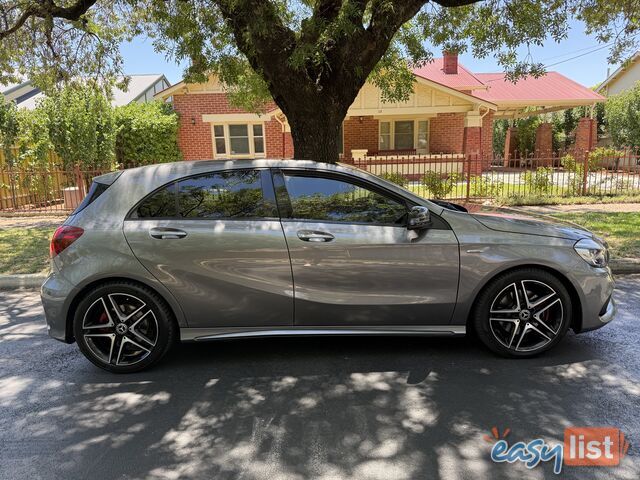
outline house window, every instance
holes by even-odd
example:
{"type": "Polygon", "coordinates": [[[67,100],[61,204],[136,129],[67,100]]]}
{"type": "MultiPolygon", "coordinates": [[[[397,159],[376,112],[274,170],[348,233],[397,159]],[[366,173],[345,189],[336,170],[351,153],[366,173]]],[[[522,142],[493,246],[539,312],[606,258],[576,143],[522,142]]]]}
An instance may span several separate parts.
{"type": "Polygon", "coordinates": [[[224,125],[215,125],[214,130],[215,144],[216,154],[222,154],[222,155],[226,153],[226,145],[224,131],[224,125]]]}
{"type": "Polygon", "coordinates": [[[428,151],[429,135],[429,124],[428,120],[398,120],[393,122],[387,121],[381,121],[379,124],[379,150],[410,150],[414,149],[422,151],[428,151]]]}
{"type": "Polygon", "coordinates": [[[392,150],[391,139],[391,122],[380,122],[380,131],[379,150],[392,150]]]}
{"type": "Polygon", "coordinates": [[[248,127],[245,123],[245,125],[228,125],[229,134],[230,152],[232,155],[245,154],[250,154],[248,128],[248,127]]]}
{"type": "Polygon", "coordinates": [[[399,150],[405,150],[414,148],[414,121],[396,121],[394,127],[394,149],[399,150]]]}
{"type": "Polygon", "coordinates": [[[264,128],[262,123],[254,124],[217,124],[213,125],[214,150],[216,157],[237,156],[249,157],[254,156],[264,156],[265,150],[264,128]]]}
{"type": "Polygon", "coordinates": [[[416,122],[418,123],[418,127],[417,142],[416,149],[420,151],[428,151],[429,129],[429,124],[427,120],[423,120],[416,122]]]}
{"type": "Polygon", "coordinates": [[[253,127],[253,135],[254,149],[255,153],[264,153],[264,145],[263,128],[261,124],[254,124],[253,127]]]}

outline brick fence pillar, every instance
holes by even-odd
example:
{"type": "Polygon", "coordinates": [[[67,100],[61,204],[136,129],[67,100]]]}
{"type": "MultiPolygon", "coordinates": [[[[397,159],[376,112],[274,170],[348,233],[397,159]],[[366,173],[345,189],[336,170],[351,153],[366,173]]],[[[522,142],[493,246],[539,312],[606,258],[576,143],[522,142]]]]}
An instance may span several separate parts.
{"type": "Polygon", "coordinates": [[[553,150],[553,132],[552,125],[547,122],[543,122],[537,128],[535,142],[535,156],[543,159],[539,162],[539,166],[551,166],[553,162],[552,154],[553,150]]]}
{"type": "Polygon", "coordinates": [[[470,127],[468,126],[464,128],[463,146],[464,148],[464,153],[469,163],[469,173],[472,175],[477,175],[483,172],[482,143],[482,132],[481,127],[470,127]]]}
{"type": "Polygon", "coordinates": [[[504,166],[508,168],[510,160],[514,159],[516,151],[517,143],[517,127],[508,127],[506,134],[504,150],[504,166]]]}
{"type": "Polygon", "coordinates": [[[597,129],[596,121],[591,118],[581,118],[575,130],[575,134],[574,153],[577,158],[582,158],[586,152],[591,151],[597,142],[597,129]]]}

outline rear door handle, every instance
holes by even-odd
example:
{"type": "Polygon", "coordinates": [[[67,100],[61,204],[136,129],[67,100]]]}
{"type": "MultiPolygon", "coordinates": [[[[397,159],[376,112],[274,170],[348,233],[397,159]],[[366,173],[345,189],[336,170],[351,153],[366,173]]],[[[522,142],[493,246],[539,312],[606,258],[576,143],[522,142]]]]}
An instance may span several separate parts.
{"type": "Polygon", "coordinates": [[[149,232],[150,236],[157,239],[178,239],[183,238],[187,236],[187,232],[179,229],[174,228],[160,227],[150,228],[149,232]]]}
{"type": "Polygon", "coordinates": [[[299,230],[297,233],[298,238],[304,241],[313,242],[328,242],[333,241],[335,237],[331,234],[327,232],[307,230],[299,230]]]}

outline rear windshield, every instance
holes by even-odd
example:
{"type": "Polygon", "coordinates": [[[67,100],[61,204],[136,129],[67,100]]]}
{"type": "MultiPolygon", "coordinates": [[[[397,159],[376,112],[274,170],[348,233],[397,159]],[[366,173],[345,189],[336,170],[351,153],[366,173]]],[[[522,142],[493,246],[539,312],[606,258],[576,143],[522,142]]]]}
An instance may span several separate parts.
{"type": "Polygon", "coordinates": [[[87,194],[83,200],[73,212],[72,215],[74,215],[78,213],[84,209],[90,204],[98,198],[101,194],[105,192],[110,185],[94,181],[91,185],[89,190],[87,194]]]}

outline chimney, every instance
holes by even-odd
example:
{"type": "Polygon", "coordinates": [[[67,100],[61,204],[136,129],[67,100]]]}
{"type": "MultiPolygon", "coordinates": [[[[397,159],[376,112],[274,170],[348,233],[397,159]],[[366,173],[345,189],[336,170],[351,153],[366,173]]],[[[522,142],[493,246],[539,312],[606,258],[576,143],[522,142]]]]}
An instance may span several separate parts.
{"type": "Polygon", "coordinates": [[[443,70],[445,74],[458,74],[458,56],[457,52],[453,51],[443,51],[443,70]]]}

